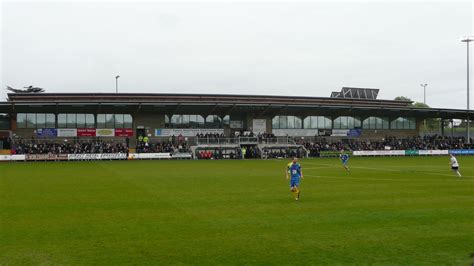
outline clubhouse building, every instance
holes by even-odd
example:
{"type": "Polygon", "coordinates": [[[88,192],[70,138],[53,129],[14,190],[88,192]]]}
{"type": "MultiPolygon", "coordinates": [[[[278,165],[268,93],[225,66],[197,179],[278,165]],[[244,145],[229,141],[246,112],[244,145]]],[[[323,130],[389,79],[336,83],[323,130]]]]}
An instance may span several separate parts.
{"type": "Polygon", "coordinates": [[[444,126],[454,119],[466,119],[474,116],[473,110],[468,113],[465,109],[415,108],[410,101],[381,100],[377,98],[379,89],[344,88],[339,92],[333,92],[330,97],[310,97],[212,94],[116,93],[9,93],[6,101],[0,102],[0,137],[13,140],[78,138],[79,139],[103,138],[113,141],[122,141],[128,137],[132,148],[138,136],[148,136],[151,140],[180,135],[190,140],[198,134],[210,133],[229,136],[239,132],[270,133],[276,136],[354,138],[377,139],[389,135],[398,137],[419,135],[423,119],[437,118],[442,120],[440,131],[444,133],[444,126]]]}

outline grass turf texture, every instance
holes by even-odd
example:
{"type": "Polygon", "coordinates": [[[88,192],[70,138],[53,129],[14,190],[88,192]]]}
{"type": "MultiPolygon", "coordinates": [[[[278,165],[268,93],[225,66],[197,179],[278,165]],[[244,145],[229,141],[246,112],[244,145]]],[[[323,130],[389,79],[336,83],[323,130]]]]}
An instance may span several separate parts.
{"type": "Polygon", "coordinates": [[[474,262],[470,255],[474,250],[474,157],[458,157],[462,173],[467,177],[461,180],[450,172],[447,156],[440,157],[384,158],[350,158],[351,172],[345,172],[337,159],[310,159],[301,161],[306,178],[302,183],[302,196],[298,203],[292,199],[284,173],[287,160],[203,161],[130,161],[22,163],[0,163],[0,264],[252,264],[376,263],[381,264],[454,264],[465,265],[474,262]]]}

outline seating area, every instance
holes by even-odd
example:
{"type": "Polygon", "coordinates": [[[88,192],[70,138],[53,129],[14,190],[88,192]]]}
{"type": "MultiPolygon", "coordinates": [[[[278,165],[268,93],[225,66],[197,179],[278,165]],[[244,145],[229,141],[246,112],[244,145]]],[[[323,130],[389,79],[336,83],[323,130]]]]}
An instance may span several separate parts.
{"type": "Polygon", "coordinates": [[[12,154],[77,154],[100,153],[128,153],[128,148],[126,143],[116,143],[104,141],[78,141],[74,142],[68,141],[58,142],[42,141],[40,142],[33,140],[29,142],[21,141],[13,145],[12,150],[12,154]]]}
{"type": "Polygon", "coordinates": [[[319,153],[323,151],[332,151],[336,152],[342,150],[358,151],[365,150],[437,150],[460,149],[465,149],[472,148],[472,145],[467,145],[464,137],[453,137],[434,135],[435,136],[414,137],[400,138],[389,136],[381,140],[369,140],[347,139],[332,141],[326,138],[321,138],[316,141],[306,142],[302,143],[309,152],[309,156],[312,157],[318,156],[319,153]]]}

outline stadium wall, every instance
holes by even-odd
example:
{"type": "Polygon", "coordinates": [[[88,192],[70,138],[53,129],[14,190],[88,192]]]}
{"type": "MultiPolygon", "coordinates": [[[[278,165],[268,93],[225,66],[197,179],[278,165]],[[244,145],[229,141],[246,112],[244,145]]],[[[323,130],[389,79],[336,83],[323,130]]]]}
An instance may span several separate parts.
{"type": "Polygon", "coordinates": [[[150,137],[154,137],[155,135],[154,133],[157,128],[165,128],[165,114],[149,113],[140,113],[133,114],[133,121],[134,137],[130,138],[130,146],[136,146],[137,130],[139,129],[143,129],[146,135],[150,137]]]}

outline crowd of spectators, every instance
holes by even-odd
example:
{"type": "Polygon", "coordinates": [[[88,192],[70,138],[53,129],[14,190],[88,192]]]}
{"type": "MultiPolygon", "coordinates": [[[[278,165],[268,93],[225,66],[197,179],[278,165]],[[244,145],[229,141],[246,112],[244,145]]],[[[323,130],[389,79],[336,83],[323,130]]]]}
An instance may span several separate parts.
{"type": "Polygon", "coordinates": [[[366,150],[435,150],[458,149],[470,148],[465,143],[465,137],[452,137],[435,135],[433,136],[422,136],[400,138],[389,136],[380,140],[367,140],[347,139],[330,142],[326,139],[322,138],[309,142],[301,142],[309,152],[309,156],[317,156],[322,151],[332,151],[349,150],[353,151],[366,150]]]}
{"type": "Polygon", "coordinates": [[[189,152],[190,150],[188,145],[187,142],[177,143],[173,143],[169,141],[155,141],[157,142],[151,141],[153,142],[147,141],[149,142],[138,142],[136,148],[137,153],[176,153],[181,152],[179,153],[189,152]]]}
{"type": "Polygon", "coordinates": [[[206,139],[213,139],[226,138],[224,133],[198,133],[196,136],[196,137],[206,139]]]}
{"type": "MultiPolygon", "coordinates": [[[[304,146],[308,151],[310,156],[316,157],[322,152],[338,152],[341,150],[356,151],[363,150],[432,150],[461,149],[474,148],[467,145],[464,137],[452,137],[435,135],[433,136],[421,136],[400,138],[391,136],[378,140],[350,139],[344,139],[334,140],[330,138],[315,138],[311,141],[301,139],[295,140],[300,144],[304,146]]],[[[28,141],[18,140],[11,148],[13,154],[75,154],[98,153],[128,153],[128,140],[125,142],[117,142],[98,140],[75,140],[53,141],[38,140],[28,141]]],[[[220,158],[283,158],[295,156],[303,157],[304,153],[303,149],[293,148],[267,148],[263,150],[263,155],[256,145],[245,145],[244,147],[238,148],[233,151],[224,153],[218,149],[214,150],[210,153],[196,154],[198,157],[219,159],[220,158]]],[[[179,136],[175,137],[173,136],[166,140],[164,139],[160,141],[152,140],[146,137],[137,138],[136,151],[139,153],[183,153],[190,152],[190,147],[186,137],[179,136]]],[[[258,137],[260,141],[277,138],[271,134],[255,134],[248,132],[247,137],[258,137]]],[[[198,137],[207,138],[222,138],[224,134],[199,134],[198,137]]]]}
{"type": "Polygon", "coordinates": [[[199,132],[196,136],[197,138],[202,139],[214,140],[228,138],[232,139],[236,139],[240,137],[243,138],[253,138],[260,143],[269,143],[276,142],[277,139],[275,135],[270,133],[259,133],[257,134],[253,132],[249,131],[235,131],[230,133],[229,137],[226,137],[224,133],[208,133],[204,134],[199,132]]]}
{"type": "Polygon", "coordinates": [[[242,157],[241,153],[239,148],[228,149],[224,149],[216,148],[214,149],[196,150],[196,155],[198,159],[241,159],[242,157]]]}
{"type": "Polygon", "coordinates": [[[250,146],[244,146],[240,148],[227,148],[223,149],[219,148],[212,148],[200,149],[196,151],[196,155],[198,159],[254,159],[261,158],[261,154],[259,149],[255,146],[248,145],[250,146]]]}
{"type": "Polygon", "coordinates": [[[181,152],[179,153],[189,152],[190,150],[189,146],[186,139],[181,134],[178,136],[174,136],[176,135],[169,136],[168,140],[160,141],[156,141],[152,140],[147,136],[143,136],[141,135],[137,137],[136,152],[139,153],[176,153],[181,152]]]}
{"type": "Polygon", "coordinates": [[[263,151],[263,158],[272,159],[280,158],[284,158],[299,157],[299,158],[306,157],[306,152],[301,148],[264,148],[263,151]]]}
{"type": "Polygon", "coordinates": [[[70,142],[66,140],[62,142],[47,142],[43,141],[39,142],[35,141],[27,143],[20,140],[19,142],[15,144],[12,150],[12,154],[75,154],[98,153],[127,153],[128,149],[126,143],[117,143],[102,141],[92,141],[70,142]]]}

